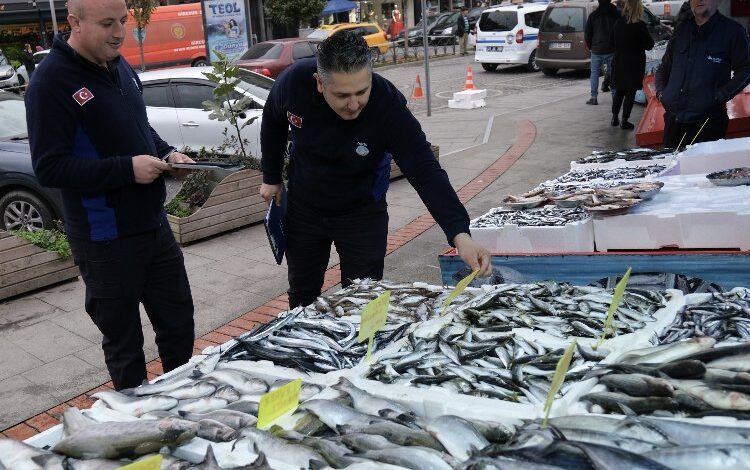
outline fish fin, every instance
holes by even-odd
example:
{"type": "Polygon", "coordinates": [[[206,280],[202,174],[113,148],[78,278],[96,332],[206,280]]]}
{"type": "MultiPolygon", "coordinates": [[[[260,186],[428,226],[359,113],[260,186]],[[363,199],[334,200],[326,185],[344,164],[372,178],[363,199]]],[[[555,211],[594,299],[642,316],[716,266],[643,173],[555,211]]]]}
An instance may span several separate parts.
{"type": "Polygon", "coordinates": [[[562,441],[566,441],[567,439],[564,434],[560,431],[560,429],[553,425],[548,423],[548,427],[556,439],[562,441]]]}
{"type": "MultiPolygon", "coordinates": [[[[47,468],[47,464],[54,460],[58,460],[60,461],[59,465],[64,465],[63,461],[67,458],[58,454],[50,453],[48,454],[37,455],[30,458],[33,462],[43,468],[47,468]]],[[[53,468],[50,466],[49,468],[53,468]]]]}
{"type": "Polygon", "coordinates": [[[246,467],[248,468],[270,468],[268,464],[267,458],[263,452],[256,452],[258,455],[257,459],[250,465],[246,467]]]}
{"type": "Polygon", "coordinates": [[[312,460],[309,461],[309,466],[307,467],[311,470],[321,470],[330,466],[327,463],[312,459],[312,460]]]}
{"type": "Polygon", "coordinates": [[[625,416],[637,416],[637,412],[636,414],[631,408],[626,405],[619,403],[618,405],[622,411],[625,416]]]}
{"type": "Polygon", "coordinates": [[[209,444],[206,451],[204,459],[202,463],[209,468],[218,467],[218,463],[214,454],[213,446],[209,444]]]}

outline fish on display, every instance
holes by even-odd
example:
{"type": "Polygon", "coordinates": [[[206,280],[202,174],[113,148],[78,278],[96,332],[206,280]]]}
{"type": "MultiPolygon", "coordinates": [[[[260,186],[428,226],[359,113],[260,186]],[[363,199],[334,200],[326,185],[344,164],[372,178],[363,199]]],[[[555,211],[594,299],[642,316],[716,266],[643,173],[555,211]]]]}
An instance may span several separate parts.
{"type": "Polygon", "coordinates": [[[666,169],[666,165],[656,164],[652,165],[639,167],[619,167],[606,169],[602,168],[579,170],[573,170],[557,178],[551,182],[552,184],[561,183],[565,184],[568,183],[587,182],[593,180],[611,180],[622,181],[646,178],[646,177],[660,173],[666,169]]]}
{"type": "Polygon", "coordinates": [[[673,149],[660,149],[638,148],[634,148],[619,151],[605,150],[598,150],[592,151],[590,155],[578,158],[576,162],[580,164],[595,163],[608,163],[615,160],[620,160],[631,161],[661,159],[670,156],[669,154],[673,153],[673,149]]]}
{"type": "Polygon", "coordinates": [[[501,227],[505,225],[530,226],[562,226],[590,219],[590,215],[580,208],[576,208],[568,209],[555,206],[545,206],[539,209],[517,210],[507,210],[499,208],[492,209],[491,211],[472,221],[471,228],[484,228],[501,227]]]}

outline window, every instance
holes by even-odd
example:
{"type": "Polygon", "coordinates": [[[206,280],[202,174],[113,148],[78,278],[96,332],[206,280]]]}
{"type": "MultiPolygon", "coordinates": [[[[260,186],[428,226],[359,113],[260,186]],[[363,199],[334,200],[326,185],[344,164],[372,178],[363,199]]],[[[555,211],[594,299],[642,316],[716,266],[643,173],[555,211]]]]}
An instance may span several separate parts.
{"type": "Polygon", "coordinates": [[[585,9],[578,7],[551,7],[546,11],[548,12],[541,29],[546,32],[568,33],[584,31],[585,15],[585,9]]]}
{"type": "Polygon", "coordinates": [[[292,53],[293,55],[293,59],[297,60],[305,58],[314,57],[315,55],[313,50],[308,42],[300,42],[294,44],[292,53]]]}
{"type": "Polygon", "coordinates": [[[27,133],[27,128],[25,116],[25,107],[23,99],[20,98],[13,94],[7,93],[0,93],[0,138],[25,137],[27,133]]]}
{"type": "Polygon", "coordinates": [[[146,106],[155,107],[173,107],[173,104],[169,94],[169,86],[166,84],[160,84],[158,85],[144,85],[143,90],[143,98],[146,106]]]}
{"type": "Polygon", "coordinates": [[[510,31],[518,25],[518,13],[515,11],[492,11],[490,12],[486,12],[481,15],[479,22],[479,26],[480,30],[485,32],[492,31],[510,31]]]}
{"type": "Polygon", "coordinates": [[[251,47],[242,55],[240,60],[267,59],[278,59],[281,55],[283,51],[283,45],[279,43],[264,42],[256,44],[251,47]]]}
{"type": "Polygon", "coordinates": [[[366,26],[365,28],[364,26],[365,34],[369,35],[374,34],[378,34],[379,32],[378,28],[374,26],[366,26]]]}
{"type": "Polygon", "coordinates": [[[179,97],[179,107],[184,108],[203,109],[203,101],[215,99],[213,93],[214,87],[211,85],[205,85],[194,83],[177,83],[176,87],[179,97]]]}
{"type": "Polygon", "coordinates": [[[526,14],[524,18],[526,26],[533,28],[539,28],[541,24],[542,17],[544,12],[540,11],[526,14]]]}
{"type": "Polygon", "coordinates": [[[33,60],[35,64],[39,64],[48,54],[48,51],[43,52],[45,53],[37,53],[33,55],[33,60]]]}

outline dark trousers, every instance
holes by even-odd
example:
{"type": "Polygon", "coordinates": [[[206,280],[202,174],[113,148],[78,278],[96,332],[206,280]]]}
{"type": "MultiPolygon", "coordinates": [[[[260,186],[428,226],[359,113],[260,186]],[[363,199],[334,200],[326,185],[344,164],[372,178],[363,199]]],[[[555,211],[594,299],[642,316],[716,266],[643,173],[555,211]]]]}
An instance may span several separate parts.
{"type": "Polygon", "coordinates": [[[635,90],[629,91],[616,90],[614,96],[612,106],[612,113],[614,116],[618,116],[622,107],[622,122],[628,121],[631,114],[634,103],[636,92],[635,90]]]}
{"type": "Polygon", "coordinates": [[[663,146],[666,148],[675,148],[680,144],[682,149],[694,141],[694,143],[712,141],[725,138],[728,126],[729,119],[726,114],[722,116],[709,118],[707,122],[703,119],[699,121],[687,123],[677,122],[674,116],[670,112],[665,112],[664,117],[664,141],[663,146]]]}
{"type": "Polygon", "coordinates": [[[284,225],[286,241],[286,255],[288,267],[289,293],[290,308],[309,305],[320,295],[330,255],[331,244],[335,244],[340,260],[342,286],[349,286],[352,280],[359,278],[382,279],[388,229],[387,203],[383,201],[366,206],[349,213],[332,216],[322,214],[301,206],[290,198],[284,225]]]}
{"type": "Polygon", "coordinates": [[[143,348],[144,341],[138,304],[142,303],[155,331],[155,338],[164,371],[167,372],[187,362],[192,354],[194,339],[193,302],[182,253],[165,218],[158,230],[110,241],[96,242],[70,238],[70,246],[86,287],[85,309],[103,335],[102,345],[108,369],[116,390],[138,386],[147,378],[143,348]]]}

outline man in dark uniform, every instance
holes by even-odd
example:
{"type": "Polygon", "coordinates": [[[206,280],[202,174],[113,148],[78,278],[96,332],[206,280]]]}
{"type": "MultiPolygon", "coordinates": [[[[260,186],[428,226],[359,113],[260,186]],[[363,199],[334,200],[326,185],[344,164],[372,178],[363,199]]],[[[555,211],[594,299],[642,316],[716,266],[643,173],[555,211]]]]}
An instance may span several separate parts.
{"type": "Polygon", "coordinates": [[[665,108],[664,121],[664,146],[671,148],[687,145],[694,141],[701,142],[717,140],[725,137],[729,120],[725,104],[744,88],[750,79],[750,61],[747,34],[742,26],[718,12],[719,0],[690,0],[690,5],[694,18],[682,24],[669,42],[661,63],[655,75],[656,96],[665,108]]]}
{"type": "Polygon", "coordinates": [[[289,127],[291,130],[292,146],[288,170],[289,180],[287,217],[285,223],[289,277],[289,306],[309,305],[320,294],[330,253],[331,242],[335,244],[341,260],[342,285],[347,286],[356,278],[382,279],[388,227],[387,205],[385,195],[388,188],[391,154],[463,260],[482,276],[490,273],[490,257],[488,252],[473,241],[469,234],[469,218],[443,170],[434,156],[418,122],[407,108],[405,98],[391,83],[372,72],[371,54],[363,39],[346,30],[333,35],[321,43],[317,59],[298,61],[277,79],[265,104],[261,132],[263,183],[259,192],[266,201],[280,197],[282,190],[282,171],[289,127]]]}
{"type": "Polygon", "coordinates": [[[116,390],[140,385],[146,377],[139,303],[143,304],[156,333],[156,341],[165,373],[183,364],[191,358],[194,339],[193,304],[182,254],[174,239],[164,211],[166,191],[162,172],[171,170],[169,163],[192,162],[162,140],[149,124],[138,76],[118,53],[125,37],[128,11],[124,0],[68,0],[70,37],[56,36],[51,52],[37,68],[26,95],[28,131],[35,174],[42,185],[62,189],[66,233],[86,287],[86,310],[103,335],[102,345],[108,369],[116,390]]]}

